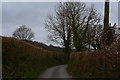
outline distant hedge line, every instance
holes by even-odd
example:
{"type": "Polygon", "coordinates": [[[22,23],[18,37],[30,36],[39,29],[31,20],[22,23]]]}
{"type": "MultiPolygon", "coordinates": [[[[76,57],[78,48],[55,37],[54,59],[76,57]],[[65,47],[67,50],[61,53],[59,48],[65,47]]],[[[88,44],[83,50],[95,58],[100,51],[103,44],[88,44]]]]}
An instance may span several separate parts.
{"type": "Polygon", "coordinates": [[[86,79],[84,78],[101,78],[99,79],[104,78],[113,78],[113,80],[114,80],[115,77],[116,79],[119,78],[120,80],[120,41],[119,41],[114,43],[110,46],[105,48],[103,48],[103,50],[96,51],[90,52],[83,52],[73,53],[70,55],[70,59],[68,64],[68,68],[67,69],[70,74],[74,77],[86,79]]]}
{"type": "Polygon", "coordinates": [[[64,64],[66,63],[68,59],[64,53],[61,53],[51,52],[40,48],[29,44],[29,43],[24,42],[14,38],[2,37],[2,77],[5,78],[35,78],[47,68],[55,65],[64,64]]]}

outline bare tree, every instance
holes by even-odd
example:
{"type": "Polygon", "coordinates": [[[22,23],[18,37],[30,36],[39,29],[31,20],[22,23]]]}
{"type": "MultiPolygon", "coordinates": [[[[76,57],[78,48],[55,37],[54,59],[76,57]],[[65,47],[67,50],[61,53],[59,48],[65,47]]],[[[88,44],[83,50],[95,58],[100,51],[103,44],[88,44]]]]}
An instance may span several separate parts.
{"type": "Polygon", "coordinates": [[[31,29],[32,28],[28,28],[24,25],[21,26],[14,31],[13,33],[13,37],[14,37],[20,40],[32,40],[33,37],[34,39],[34,34],[31,29]]]}
{"type": "Polygon", "coordinates": [[[55,15],[50,15],[48,16],[48,20],[46,20],[45,24],[45,28],[50,32],[49,36],[48,36],[51,41],[58,43],[61,45],[63,45],[65,47],[65,51],[66,53],[70,53],[71,47],[71,30],[69,29],[71,29],[69,25],[69,21],[66,15],[67,14],[68,14],[66,6],[65,5],[64,7],[65,3],[61,3],[56,7],[55,11],[55,15]]]}
{"type": "Polygon", "coordinates": [[[71,47],[73,47],[77,50],[75,51],[80,51],[85,48],[86,48],[87,45],[91,45],[96,49],[98,49],[99,46],[98,43],[100,41],[102,29],[101,25],[102,25],[99,13],[93,8],[95,7],[87,8],[85,3],[79,2],[62,2],[64,3],[60,3],[57,7],[55,11],[55,15],[50,15],[48,16],[48,20],[46,20],[46,26],[45,24],[46,29],[50,32],[49,37],[50,40],[61,44],[65,47],[66,52],[70,52],[71,47]]]}
{"type": "Polygon", "coordinates": [[[84,3],[80,2],[63,2],[65,3],[60,3],[59,7],[58,5],[55,12],[56,13],[55,16],[52,15],[48,17],[48,20],[46,22],[46,28],[50,33],[49,37],[51,40],[52,41],[57,42],[61,44],[62,43],[68,53],[70,52],[71,46],[72,44],[76,49],[77,52],[79,47],[78,44],[79,43],[80,43],[78,39],[79,39],[78,36],[79,36],[78,32],[79,32],[78,30],[84,22],[85,18],[84,14],[85,10],[85,6],[86,7],[84,3]]]}
{"type": "Polygon", "coordinates": [[[85,3],[79,2],[71,2],[70,4],[69,2],[67,6],[68,10],[69,21],[70,25],[72,34],[73,46],[75,47],[76,51],[80,51],[82,47],[83,49],[84,46],[84,41],[85,43],[84,39],[85,41],[84,31],[86,30],[84,26],[85,21],[86,17],[86,7],[85,3]]]}
{"type": "Polygon", "coordinates": [[[91,45],[95,50],[100,49],[101,45],[101,42],[103,30],[103,26],[101,25],[103,25],[100,13],[98,13],[96,9],[95,10],[94,5],[92,5],[91,8],[88,9],[88,14],[86,22],[87,30],[88,28],[86,35],[87,33],[86,37],[88,46],[89,46],[89,52],[90,50],[91,45]]]}
{"type": "Polygon", "coordinates": [[[73,43],[73,44],[76,49],[76,51],[81,51],[81,50],[86,48],[87,44],[89,47],[89,52],[90,50],[90,46],[92,46],[96,51],[96,49],[100,49],[101,43],[102,29],[102,25],[103,25],[100,13],[98,13],[96,9],[95,9],[93,4],[90,8],[86,8],[86,5],[83,3],[69,3],[72,4],[68,6],[70,6],[69,9],[70,7],[69,11],[71,23],[70,21],[71,24],[70,27],[71,25],[71,29],[73,36],[72,35],[73,43]]]}

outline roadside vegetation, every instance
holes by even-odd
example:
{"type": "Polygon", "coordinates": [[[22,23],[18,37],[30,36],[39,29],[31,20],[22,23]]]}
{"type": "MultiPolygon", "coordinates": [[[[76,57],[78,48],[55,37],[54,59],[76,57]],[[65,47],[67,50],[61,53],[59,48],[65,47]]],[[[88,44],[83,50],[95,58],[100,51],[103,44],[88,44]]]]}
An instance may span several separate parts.
{"type": "Polygon", "coordinates": [[[64,53],[60,53],[48,51],[38,47],[32,45],[24,41],[20,40],[14,38],[2,37],[2,78],[35,78],[40,75],[43,71],[52,66],[63,64],[67,63],[67,59],[65,54],[64,53]]]}
{"type": "Polygon", "coordinates": [[[110,25],[109,19],[109,0],[107,0],[108,2],[105,2],[105,11],[104,19],[102,19],[102,17],[100,13],[95,9],[94,5],[87,7],[87,4],[86,4],[82,2],[66,2],[60,3],[55,7],[55,11],[54,14],[49,14],[45,22],[45,29],[50,33],[47,38],[51,41],[61,45],[64,48],[60,48],[58,49],[64,51],[64,53],[57,50],[57,47],[52,47],[52,49],[47,49],[52,51],[43,50],[48,48],[47,47],[49,46],[44,46],[38,43],[30,41],[28,41],[34,39],[34,34],[31,29],[26,27],[24,25],[14,31],[13,36],[15,38],[12,38],[2,37],[2,41],[3,45],[2,44],[3,66],[3,78],[13,78],[13,76],[16,78],[34,78],[36,77],[46,69],[49,67],[62,64],[68,63],[68,67],[67,69],[69,74],[74,77],[77,78],[120,78],[120,47],[120,40],[119,38],[120,34],[116,34],[115,29],[117,29],[116,24],[115,22],[113,26],[110,25]],[[43,46],[44,49],[40,48],[40,45],[43,46]]]}
{"type": "Polygon", "coordinates": [[[70,74],[71,75],[75,78],[99,78],[97,79],[106,78],[113,78],[115,79],[120,78],[120,48],[119,50],[120,46],[120,41],[118,42],[116,42],[111,45],[111,46],[104,48],[101,50],[90,52],[81,52],[71,53],[70,55],[70,59],[68,64],[68,68],[67,69],[70,74]]]}

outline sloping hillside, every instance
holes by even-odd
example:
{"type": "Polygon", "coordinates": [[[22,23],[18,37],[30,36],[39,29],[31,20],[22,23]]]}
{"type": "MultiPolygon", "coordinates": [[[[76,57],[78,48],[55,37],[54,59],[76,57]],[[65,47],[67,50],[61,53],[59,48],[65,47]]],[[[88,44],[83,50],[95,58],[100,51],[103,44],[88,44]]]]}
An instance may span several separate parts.
{"type": "Polygon", "coordinates": [[[49,46],[45,44],[34,41],[30,41],[24,40],[27,42],[33,45],[44,49],[49,51],[62,52],[63,52],[64,48],[58,47],[52,46],[54,45],[49,45],[49,46]]]}
{"type": "Polygon", "coordinates": [[[44,71],[47,68],[52,66],[66,63],[67,61],[66,55],[64,53],[60,53],[48,51],[32,45],[24,41],[20,41],[20,40],[14,38],[2,37],[2,66],[3,64],[2,69],[2,77],[5,78],[34,78],[44,71]]]}

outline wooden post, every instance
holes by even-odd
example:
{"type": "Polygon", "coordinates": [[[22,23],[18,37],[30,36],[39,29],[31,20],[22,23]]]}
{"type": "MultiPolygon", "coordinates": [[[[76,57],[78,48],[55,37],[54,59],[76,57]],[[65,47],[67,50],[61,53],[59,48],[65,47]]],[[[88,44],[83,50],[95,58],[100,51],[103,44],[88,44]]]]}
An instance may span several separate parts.
{"type": "Polygon", "coordinates": [[[105,4],[104,17],[104,36],[103,34],[104,38],[104,45],[107,45],[108,37],[107,36],[108,34],[107,33],[109,29],[109,0],[105,0],[105,4]]]}

